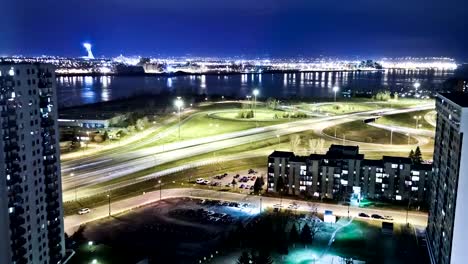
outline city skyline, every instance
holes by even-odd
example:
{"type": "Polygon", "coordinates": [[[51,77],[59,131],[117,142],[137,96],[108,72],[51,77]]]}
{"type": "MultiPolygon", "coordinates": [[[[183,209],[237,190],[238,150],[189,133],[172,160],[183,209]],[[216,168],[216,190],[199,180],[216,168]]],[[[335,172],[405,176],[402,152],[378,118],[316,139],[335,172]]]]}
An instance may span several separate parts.
{"type": "Polygon", "coordinates": [[[96,57],[112,57],[121,54],[151,56],[181,56],[189,54],[195,56],[252,56],[277,58],[282,57],[312,57],[325,56],[340,57],[359,56],[363,57],[440,56],[453,57],[463,62],[468,58],[468,53],[462,49],[468,43],[468,39],[464,34],[460,34],[467,25],[462,16],[467,4],[458,0],[453,0],[442,4],[435,1],[414,1],[403,4],[397,1],[384,1],[377,5],[367,0],[351,3],[321,1],[317,2],[295,1],[295,5],[273,1],[222,3],[210,0],[194,3],[183,0],[156,3],[148,1],[138,1],[130,5],[123,1],[93,3],[89,1],[68,1],[64,3],[45,2],[40,4],[27,0],[5,2],[5,8],[13,11],[0,18],[1,22],[9,25],[1,34],[0,54],[34,56],[43,54],[74,57],[83,56],[83,50],[78,43],[89,42],[93,44],[96,57]],[[40,18],[43,30],[37,30],[29,26],[40,18]]]}

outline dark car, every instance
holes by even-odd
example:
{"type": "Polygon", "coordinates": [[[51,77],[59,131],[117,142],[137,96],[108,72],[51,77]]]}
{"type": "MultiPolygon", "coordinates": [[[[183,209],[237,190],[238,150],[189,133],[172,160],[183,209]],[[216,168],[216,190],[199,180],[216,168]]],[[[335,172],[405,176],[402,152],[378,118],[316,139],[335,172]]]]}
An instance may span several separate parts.
{"type": "Polygon", "coordinates": [[[385,218],[380,215],[376,214],[372,214],[371,217],[374,219],[383,219],[385,218]]]}
{"type": "Polygon", "coordinates": [[[368,215],[364,213],[359,213],[359,215],[357,216],[362,217],[369,218],[369,215],[368,215]]]}

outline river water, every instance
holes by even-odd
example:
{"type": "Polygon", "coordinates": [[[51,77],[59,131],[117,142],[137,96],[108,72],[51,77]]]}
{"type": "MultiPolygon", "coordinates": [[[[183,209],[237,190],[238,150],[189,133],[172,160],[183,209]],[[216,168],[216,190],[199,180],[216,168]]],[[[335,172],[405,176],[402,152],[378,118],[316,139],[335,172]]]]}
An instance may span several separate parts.
{"type": "Polygon", "coordinates": [[[293,98],[308,97],[333,97],[332,87],[338,86],[342,92],[346,90],[359,91],[373,91],[385,89],[396,91],[411,89],[416,82],[421,83],[421,89],[434,90],[440,87],[443,81],[452,76],[455,72],[449,71],[409,70],[390,70],[383,72],[327,72],[293,73],[246,74],[232,75],[189,75],[172,77],[150,76],[79,76],[57,77],[59,106],[72,106],[99,102],[128,97],[136,94],[171,92],[178,94],[205,94],[210,95],[215,94],[228,96],[243,97],[249,94],[257,87],[260,91],[260,97],[293,98]]]}

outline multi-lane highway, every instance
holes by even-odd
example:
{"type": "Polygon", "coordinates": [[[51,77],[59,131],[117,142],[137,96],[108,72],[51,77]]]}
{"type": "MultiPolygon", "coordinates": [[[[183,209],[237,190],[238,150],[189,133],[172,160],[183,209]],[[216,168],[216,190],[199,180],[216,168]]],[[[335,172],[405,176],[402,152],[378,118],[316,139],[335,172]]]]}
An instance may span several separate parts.
{"type": "MultiPolygon", "coordinates": [[[[287,123],[229,133],[197,139],[144,148],[139,148],[148,142],[122,146],[114,152],[107,151],[105,155],[96,155],[68,161],[62,163],[62,182],[65,201],[73,199],[76,189],[81,189],[158,165],[177,160],[240,145],[276,137],[278,135],[284,135],[311,130],[353,121],[366,119],[377,114],[386,115],[430,109],[434,106],[430,104],[406,109],[384,109],[344,115],[303,120],[287,123]]],[[[390,151],[402,151],[402,146],[390,146],[386,145],[385,150],[390,151]]],[[[171,128],[151,141],[153,142],[173,132],[171,128]]],[[[381,150],[381,145],[365,144],[367,148],[377,147],[381,150]]]]}

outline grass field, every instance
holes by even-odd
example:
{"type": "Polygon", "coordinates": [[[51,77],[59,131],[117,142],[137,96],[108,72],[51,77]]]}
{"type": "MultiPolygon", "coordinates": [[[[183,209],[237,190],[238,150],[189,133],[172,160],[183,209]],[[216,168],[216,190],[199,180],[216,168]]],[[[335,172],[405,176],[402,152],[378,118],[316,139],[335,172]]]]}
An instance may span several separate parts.
{"type": "Polygon", "coordinates": [[[414,118],[415,116],[420,117],[421,117],[418,122],[418,126],[420,123],[422,129],[431,130],[435,130],[435,127],[433,126],[424,119],[425,114],[431,114],[435,111],[433,110],[424,110],[426,111],[421,111],[409,113],[405,113],[393,115],[386,116],[379,118],[376,122],[376,123],[381,124],[406,127],[415,128],[416,128],[416,121],[414,118]]]}
{"type": "Polygon", "coordinates": [[[384,102],[385,101],[376,101],[369,99],[351,99],[347,101],[339,101],[335,103],[329,102],[316,105],[312,104],[300,104],[296,107],[306,110],[321,113],[335,115],[346,114],[358,112],[369,111],[386,108],[395,108],[399,109],[434,102],[433,100],[409,99],[400,99],[397,101],[392,100],[384,102]]]}
{"type": "MultiPolygon", "coordinates": [[[[390,144],[391,133],[390,131],[370,126],[361,121],[356,121],[347,123],[325,129],[324,132],[326,135],[334,137],[336,128],[336,137],[341,138],[345,135],[346,140],[361,142],[381,144],[390,144]]],[[[403,145],[408,144],[408,136],[398,133],[393,132],[393,144],[398,145],[403,145]]],[[[416,144],[417,142],[414,138],[410,138],[410,144],[416,144]]]]}
{"type": "Polygon", "coordinates": [[[253,122],[257,121],[262,122],[269,121],[277,123],[289,121],[295,119],[282,118],[283,114],[287,112],[283,111],[275,110],[268,109],[262,108],[264,109],[258,109],[254,111],[255,114],[253,118],[247,119],[238,117],[238,112],[241,110],[233,109],[226,111],[222,111],[216,112],[208,116],[211,118],[221,119],[223,120],[234,121],[253,122]],[[277,117],[279,118],[275,118],[275,114],[277,117]]]}
{"type": "Polygon", "coordinates": [[[414,261],[423,261],[428,260],[426,252],[419,247],[416,241],[413,230],[403,225],[394,224],[394,232],[392,236],[381,234],[381,221],[369,220],[355,220],[349,225],[345,227],[337,233],[335,242],[329,252],[340,256],[344,255],[353,257],[356,259],[366,260],[370,263],[402,263],[401,260],[408,261],[404,263],[414,263],[414,261]]]}

